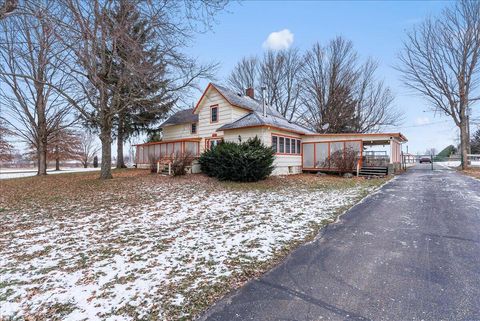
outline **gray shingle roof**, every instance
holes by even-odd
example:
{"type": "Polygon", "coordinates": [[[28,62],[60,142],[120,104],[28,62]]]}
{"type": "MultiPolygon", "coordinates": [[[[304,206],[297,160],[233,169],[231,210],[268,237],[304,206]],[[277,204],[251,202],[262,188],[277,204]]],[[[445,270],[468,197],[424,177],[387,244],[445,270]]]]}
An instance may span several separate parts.
{"type": "Polygon", "coordinates": [[[177,112],[171,116],[163,123],[159,126],[162,127],[176,125],[188,123],[193,123],[198,122],[198,114],[193,114],[193,109],[186,109],[177,112]]]}
{"type": "Polygon", "coordinates": [[[290,122],[282,116],[278,117],[270,115],[265,116],[256,112],[252,112],[233,122],[228,124],[224,125],[217,129],[218,131],[248,127],[266,125],[276,127],[283,129],[292,131],[303,134],[314,134],[315,132],[311,130],[297,124],[290,122]]]}
{"type": "MultiPolygon", "coordinates": [[[[236,106],[240,107],[263,114],[263,105],[261,101],[250,97],[241,93],[238,93],[228,88],[212,83],[212,86],[216,88],[230,103],[236,106]]],[[[283,117],[279,112],[267,105],[266,108],[267,114],[278,117],[283,117]]]]}

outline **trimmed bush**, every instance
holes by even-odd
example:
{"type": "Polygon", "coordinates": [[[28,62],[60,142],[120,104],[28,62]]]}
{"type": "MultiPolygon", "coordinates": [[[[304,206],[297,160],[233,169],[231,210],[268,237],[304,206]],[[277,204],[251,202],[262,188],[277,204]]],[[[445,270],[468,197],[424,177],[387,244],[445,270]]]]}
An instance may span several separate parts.
{"type": "Polygon", "coordinates": [[[240,143],[228,142],[222,142],[201,154],[199,161],[201,166],[201,170],[209,176],[214,177],[220,180],[224,180],[244,182],[252,182],[262,180],[269,176],[272,172],[274,168],[273,163],[275,157],[273,149],[262,144],[259,139],[256,137],[240,143]]]}

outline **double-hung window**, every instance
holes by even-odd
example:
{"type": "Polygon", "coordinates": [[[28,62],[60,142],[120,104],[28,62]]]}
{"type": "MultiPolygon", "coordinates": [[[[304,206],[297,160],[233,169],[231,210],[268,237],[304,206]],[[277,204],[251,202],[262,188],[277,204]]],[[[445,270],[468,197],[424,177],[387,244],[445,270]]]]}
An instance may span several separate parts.
{"type": "Polygon", "coordinates": [[[277,153],[278,147],[278,137],[276,136],[272,136],[272,149],[273,149],[275,153],[277,153]]]}
{"type": "Polygon", "coordinates": [[[211,106],[211,116],[210,114],[211,118],[210,120],[212,123],[217,122],[218,122],[218,106],[211,106]]]}

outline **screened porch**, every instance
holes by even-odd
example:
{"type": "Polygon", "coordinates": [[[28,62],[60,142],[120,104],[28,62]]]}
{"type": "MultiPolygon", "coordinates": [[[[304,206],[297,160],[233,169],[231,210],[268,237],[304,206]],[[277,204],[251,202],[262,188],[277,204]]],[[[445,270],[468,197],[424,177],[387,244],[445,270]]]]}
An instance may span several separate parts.
{"type": "Polygon", "coordinates": [[[163,160],[172,159],[176,155],[184,155],[188,154],[194,157],[198,157],[200,154],[200,139],[190,139],[188,140],[166,141],[148,143],[136,145],[136,164],[149,164],[163,160]]]}
{"type": "Polygon", "coordinates": [[[355,168],[361,165],[363,151],[362,140],[349,140],[347,141],[336,141],[314,142],[309,142],[303,143],[303,150],[302,157],[303,170],[312,171],[312,170],[325,171],[338,171],[342,169],[337,166],[339,162],[338,159],[347,158],[353,151],[355,154],[355,168]]]}

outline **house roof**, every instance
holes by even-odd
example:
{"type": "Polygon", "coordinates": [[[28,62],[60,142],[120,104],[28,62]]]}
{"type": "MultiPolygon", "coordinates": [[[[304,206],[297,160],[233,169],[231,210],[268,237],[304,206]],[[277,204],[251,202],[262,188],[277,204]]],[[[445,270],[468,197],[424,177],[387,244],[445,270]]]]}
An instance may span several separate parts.
{"type": "Polygon", "coordinates": [[[194,114],[192,109],[184,109],[186,110],[181,110],[177,112],[171,116],[164,122],[160,125],[160,127],[164,127],[169,126],[182,124],[189,123],[194,123],[198,122],[198,114],[194,114]]]}
{"type": "Polygon", "coordinates": [[[271,126],[277,128],[301,134],[314,134],[315,132],[297,124],[290,122],[282,116],[278,117],[271,115],[267,114],[266,116],[255,111],[254,111],[231,123],[224,125],[217,129],[217,131],[236,129],[250,127],[267,126],[271,126]]]}
{"type": "MultiPolygon", "coordinates": [[[[214,83],[210,83],[202,96],[199,100],[193,112],[197,109],[200,103],[210,88],[216,89],[225,100],[232,105],[241,108],[246,109],[250,111],[255,111],[261,114],[263,113],[263,105],[261,100],[254,99],[242,93],[239,93],[233,90],[223,86],[214,83]]],[[[283,117],[280,113],[270,106],[266,105],[266,114],[278,117],[283,117]]]]}
{"type": "Polygon", "coordinates": [[[382,132],[378,133],[323,133],[306,134],[309,136],[320,136],[324,137],[333,136],[331,137],[338,136],[351,136],[365,138],[365,140],[368,140],[368,138],[384,140],[388,140],[391,137],[395,137],[399,139],[400,141],[404,142],[408,142],[408,140],[403,134],[399,132],[395,133],[385,133],[382,132]]]}

